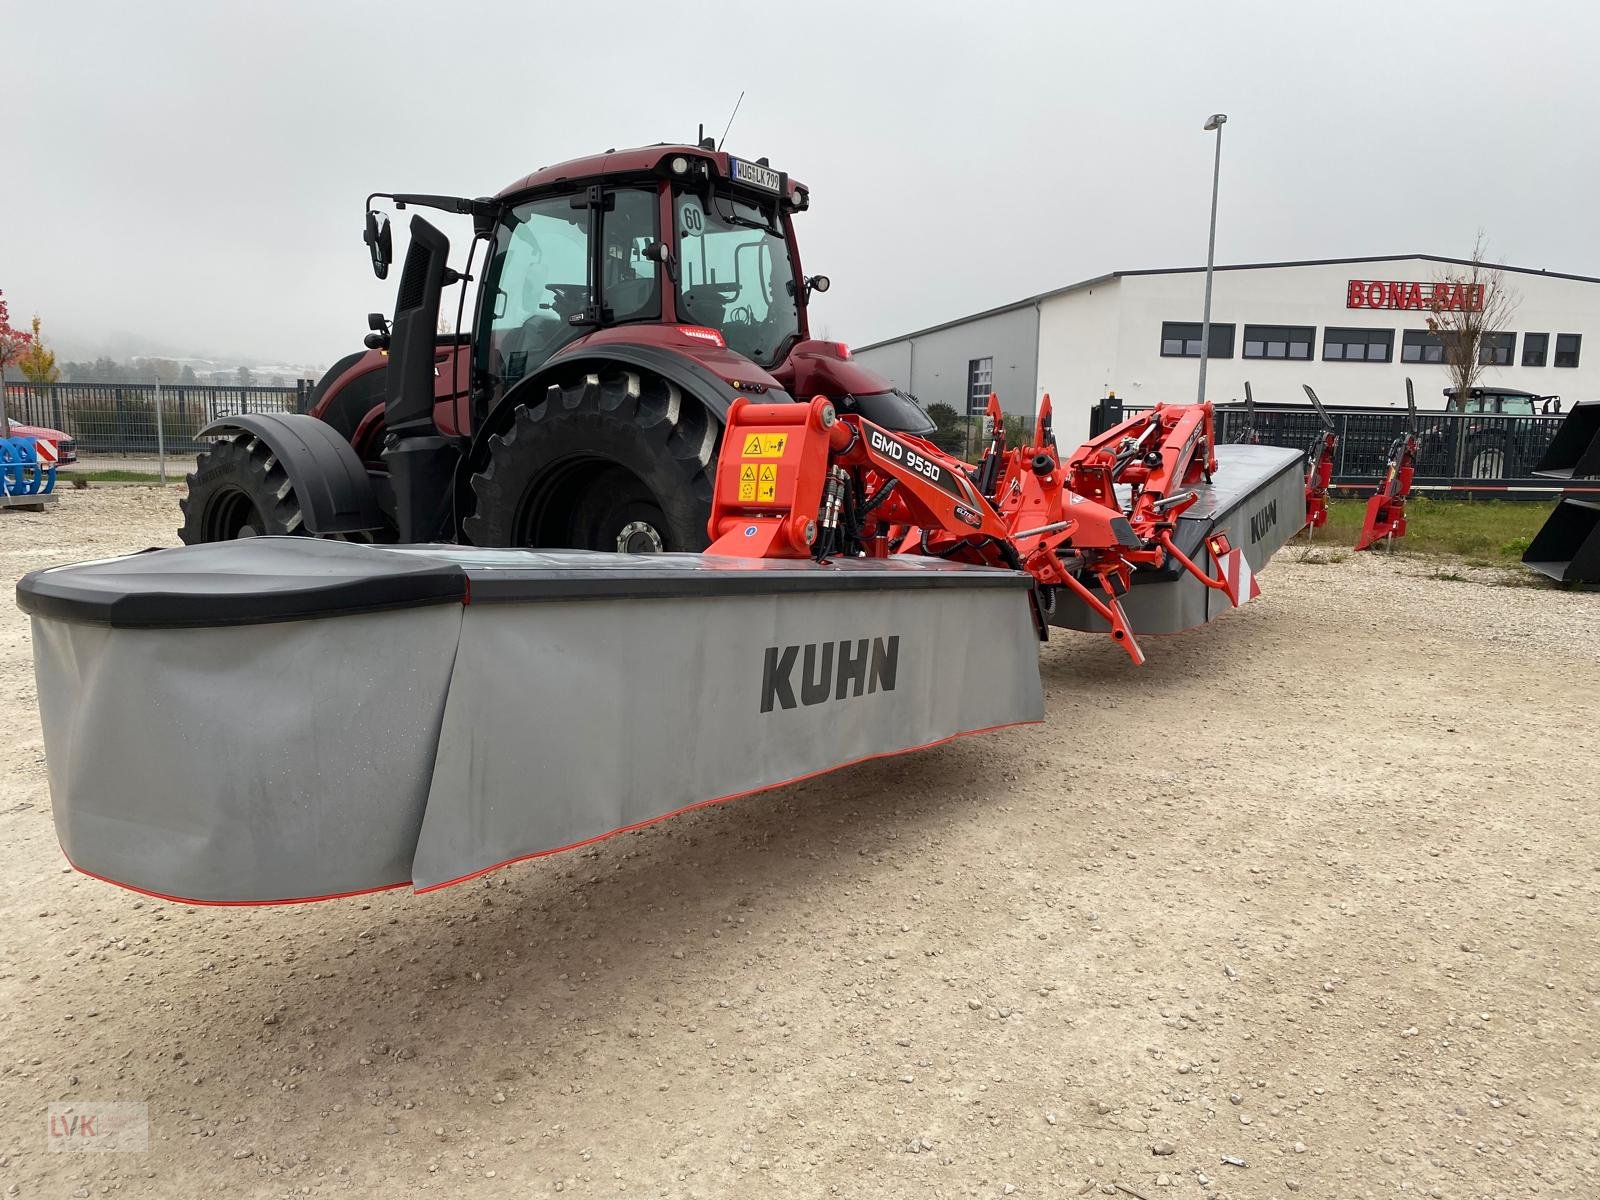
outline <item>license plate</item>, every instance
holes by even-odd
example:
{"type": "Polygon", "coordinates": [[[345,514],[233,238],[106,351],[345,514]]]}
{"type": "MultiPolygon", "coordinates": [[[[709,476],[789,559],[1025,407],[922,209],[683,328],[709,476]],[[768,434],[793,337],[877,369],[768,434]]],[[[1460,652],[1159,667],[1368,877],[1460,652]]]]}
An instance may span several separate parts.
{"type": "Polygon", "coordinates": [[[780,189],[780,174],[767,167],[730,157],[731,178],[775,192],[780,189]]]}

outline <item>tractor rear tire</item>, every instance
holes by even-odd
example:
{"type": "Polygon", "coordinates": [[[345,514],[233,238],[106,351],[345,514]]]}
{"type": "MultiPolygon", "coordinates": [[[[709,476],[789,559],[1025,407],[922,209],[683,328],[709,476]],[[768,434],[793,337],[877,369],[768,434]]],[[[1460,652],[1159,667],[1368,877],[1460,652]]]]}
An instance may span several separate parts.
{"type": "Polygon", "coordinates": [[[517,408],[509,428],[488,438],[488,460],[470,482],[476,505],[463,530],[474,545],[583,549],[639,553],[702,550],[710,543],[707,530],[721,423],[700,402],[664,378],[617,364],[551,384],[537,401],[517,408]]]}
{"type": "Polygon", "coordinates": [[[284,469],[265,442],[251,434],[245,433],[218,441],[199,455],[195,471],[187,475],[188,495],[179,501],[184,518],[180,531],[182,541],[189,545],[262,535],[306,534],[301,506],[284,469]]]}

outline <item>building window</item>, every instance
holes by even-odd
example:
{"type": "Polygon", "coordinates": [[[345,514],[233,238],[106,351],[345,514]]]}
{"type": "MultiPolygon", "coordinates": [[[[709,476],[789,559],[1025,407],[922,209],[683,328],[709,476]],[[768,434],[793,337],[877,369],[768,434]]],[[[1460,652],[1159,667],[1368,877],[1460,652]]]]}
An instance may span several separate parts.
{"type": "Polygon", "coordinates": [[[1246,325],[1244,329],[1243,346],[1243,357],[1249,359],[1310,359],[1316,331],[1311,327],[1246,325]]]}
{"type": "Polygon", "coordinates": [[[1549,335],[1545,333],[1529,333],[1524,335],[1521,365],[1525,367],[1544,367],[1547,363],[1547,358],[1549,335]]]}
{"type": "Polygon", "coordinates": [[[1581,334],[1558,334],[1556,338],[1553,365],[1559,367],[1576,368],[1579,364],[1581,341],[1581,334]]]}
{"type": "Polygon", "coordinates": [[[1322,357],[1326,361],[1357,361],[1392,362],[1393,340],[1393,329],[1347,328],[1328,327],[1324,333],[1324,344],[1322,357]]]}
{"type": "MultiPolygon", "coordinates": [[[[1166,357],[1200,357],[1202,324],[1197,322],[1163,322],[1161,333],[1161,356],[1166,357]]],[[[1210,348],[1207,358],[1233,358],[1235,325],[1214,323],[1210,327],[1210,348]]]]}
{"type": "Polygon", "coordinates": [[[1515,333],[1487,332],[1481,335],[1479,343],[1479,365],[1509,366],[1513,363],[1516,337],[1515,333]]]}
{"type": "Polygon", "coordinates": [[[984,412],[993,389],[992,385],[993,363],[992,356],[978,359],[969,360],[968,377],[968,415],[979,414],[984,412]]]}
{"type": "Polygon", "coordinates": [[[1407,330],[1403,332],[1402,351],[1402,362],[1441,364],[1444,360],[1443,344],[1439,336],[1426,330],[1407,330]]]}

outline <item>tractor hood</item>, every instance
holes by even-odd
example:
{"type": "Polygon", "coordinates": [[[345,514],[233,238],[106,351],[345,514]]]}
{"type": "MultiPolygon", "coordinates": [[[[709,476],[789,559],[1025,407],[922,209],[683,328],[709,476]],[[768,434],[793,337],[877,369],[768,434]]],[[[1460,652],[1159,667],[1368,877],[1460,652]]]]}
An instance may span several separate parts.
{"type": "Polygon", "coordinates": [[[786,360],[772,372],[791,395],[802,401],[818,394],[833,398],[844,411],[856,412],[876,424],[892,429],[921,436],[934,431],[935,424],[911,397],[895,388],[891,381],[854,361],[845,343],[813,339],[796,343],[786,360]]]}
{"type": "Polygon", "coordinates": [[[700,365],[736,390],[758,394],[785,390],[782,382],[771,373],[728,348],[721,334],[714,329],[686,324],[627,324],[597,330],[567,345],[551,361],[563,359],[615,345],[647,346],[687,358],[700,365]]]}

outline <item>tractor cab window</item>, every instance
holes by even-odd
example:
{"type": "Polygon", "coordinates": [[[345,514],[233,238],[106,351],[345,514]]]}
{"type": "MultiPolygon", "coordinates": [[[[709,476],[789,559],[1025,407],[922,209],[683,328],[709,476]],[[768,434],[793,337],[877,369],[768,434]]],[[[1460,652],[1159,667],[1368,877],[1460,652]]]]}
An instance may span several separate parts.
{"type": "Polygon", "coordinates": [[[602,297],[612,323],[659,318],[660,303],[656,262],[645,255],[657,237],[657,193],[639,189],[620,189],[613,193],[612,207],[602,215],[602,297]]]}
{"type": "Polygon", "coordinates": [[[569,320],[585,311],[591,292],[590,209],[572,206],[571,196],[561,195],[520,204],[506,213],[497,232],[486,277],[483,304],[488,336],[479,338],[479,369],[494,380],[496,396],[536,368],[560,347],[584,331],[569,320]]]}
{"type": "Polygon", "coordinates": [[[764,367],[774,365],[800,331],[795,278],[786,242],[775,212],[713,190],[705,195],[682,191],[673,198],[679,261],[678,314],[683,321],[720,330],[729,348],[764,367]]]}

